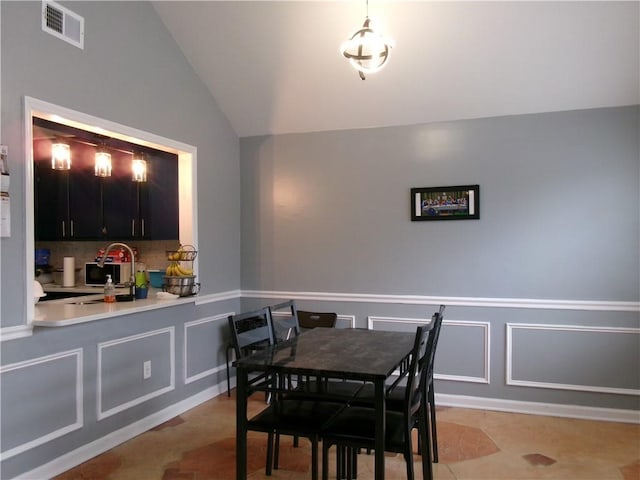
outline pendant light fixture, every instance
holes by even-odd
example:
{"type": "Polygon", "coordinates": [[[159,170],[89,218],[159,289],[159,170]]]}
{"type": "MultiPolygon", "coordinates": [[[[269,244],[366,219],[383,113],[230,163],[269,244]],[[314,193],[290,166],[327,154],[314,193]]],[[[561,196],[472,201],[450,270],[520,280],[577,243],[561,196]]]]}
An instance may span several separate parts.
{"type": "Polygon", "coordinates": [[[57,139],[52,145],[52,169],[57,170],[70,170],[71,166],[71,157],[70,148],[69,144],[63,142],[57,139]]]}
{"type": "Polygon", "coordinates": [[[96,148],[95,159],[95,176],[102,177],[107,177],[111,176],[112,170],[112,163],[111,154],[107,150],[105,144],[101,144],[96,148]]]}
{"type": "Polygon", "coordinates": [[[392,40],[384,37],[378,32],[374,31],[368,13],[368,0],[366,1],[366,17],[362,27],[340,46],[340,50],[342,54],[357,71],[362,80],[366,79],[365,74],[375,73],[383,68],[388,59],[390,49],[393,45],[392,40]]]}
{"type": "Polygon", "coordinates": [[[147,163],[145,157],[143,153],[138,152],[133,154],[132,165],[132,180],[135,182],[147,182],[147,163]]]}

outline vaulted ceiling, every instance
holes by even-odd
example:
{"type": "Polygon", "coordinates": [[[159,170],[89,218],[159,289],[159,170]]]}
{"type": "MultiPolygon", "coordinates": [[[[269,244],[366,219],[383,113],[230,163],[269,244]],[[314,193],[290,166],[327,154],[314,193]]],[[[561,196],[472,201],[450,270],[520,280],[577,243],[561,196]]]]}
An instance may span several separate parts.
{"type": "Polygon", "coordinates": [[[366,13],[366,0],[350,1],[194,1],[153,1],[154,7],[199,76],[211,92],[240,137],[259,135],[400,125],[506,115],[640,104],[640,2],[571,2],[456,2],[370,0],[368,14],[395,43],[386,68],[362,81],[338,50],[340,44],[363,24],[366,13]]]}

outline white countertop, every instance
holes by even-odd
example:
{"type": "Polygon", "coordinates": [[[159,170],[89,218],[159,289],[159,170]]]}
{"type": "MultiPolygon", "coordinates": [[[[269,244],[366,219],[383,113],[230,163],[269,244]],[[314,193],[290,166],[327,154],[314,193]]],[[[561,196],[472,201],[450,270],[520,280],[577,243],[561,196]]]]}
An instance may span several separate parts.
{"type": "MultiPolygon", "coordinates": [[[[157,293],[162,291],[160,289],[150,288],[147,299],[137,299],[133,301],[109,303],[99,302],[78,304],[78,302],[88,302],[103,299],[102,288],[97,294],[40,302],[35,305],[33,325],[43,327],[59,327],[72,325],[162,308],[195,302],[196,296],[180,297],[168,300],[156,298],[157,293]]],[[[117,289],[118,293],[128,293],[128,289],[117,289]]]]}

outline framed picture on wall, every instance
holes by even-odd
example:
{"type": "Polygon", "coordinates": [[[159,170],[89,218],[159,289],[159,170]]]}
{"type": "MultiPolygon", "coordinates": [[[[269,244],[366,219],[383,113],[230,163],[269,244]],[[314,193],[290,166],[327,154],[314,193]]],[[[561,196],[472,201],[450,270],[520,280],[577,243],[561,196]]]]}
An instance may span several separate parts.
{"type": "Polygon", "coordinates": [[[479,219],[479,185],[466,185],[464,186],[429,187],[419,188],[411,188],[411,221],[456,220],[479,219]]]}

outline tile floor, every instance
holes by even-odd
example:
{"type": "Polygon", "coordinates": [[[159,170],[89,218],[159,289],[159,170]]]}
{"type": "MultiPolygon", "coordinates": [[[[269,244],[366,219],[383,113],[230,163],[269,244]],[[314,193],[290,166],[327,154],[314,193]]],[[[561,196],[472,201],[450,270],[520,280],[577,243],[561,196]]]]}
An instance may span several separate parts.
{"type": "MultiPolygon", "coordinates": [[[[434,465],[435,480],[514,480],[537,479],[575,480],[640,480],[640,425],[590,421],[456,408],[442,408],[437,410],[440,463],[434,465]]],[[[221,395],[59,476],[54,480],[234,480],[235,474],[235,399],[221,395]]],[[[280,468],[270,477],[265,476],[266,435],[250,432],[248,468],[251,480],[271,479],[309,480],[310,450],[308,441],[301,439],[299,448],[293,449],[290,437],[282,437],[280,468]]],[[[406,480],[405,465],[402,456],[388,455],[386,459],[386,478],[392,480],[406,480]]],[[[359,455],[359,480],[373,479],[373,455],[359,455]]],[[[250,415],[264,407],[264,396],[250,399],[250,415]]],[[[415,456],[416,480],[421,479],[420,456],[415,456]]]]}

